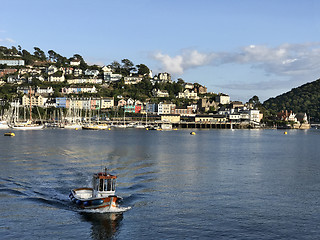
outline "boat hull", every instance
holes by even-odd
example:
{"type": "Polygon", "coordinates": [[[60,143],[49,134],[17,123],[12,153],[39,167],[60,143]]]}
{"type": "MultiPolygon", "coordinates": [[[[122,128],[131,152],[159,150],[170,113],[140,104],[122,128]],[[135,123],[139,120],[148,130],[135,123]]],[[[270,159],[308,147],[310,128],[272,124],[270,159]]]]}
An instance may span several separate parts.
{"type": "Polygon", "coordinates": [[[18,130],[40,130],[44,128],[44,126],[42,125],[36,125],[32,126],[12,126],[13,129],[18,130]]]}
{"type": "Polygon", "coordinates": [[[9,129],[9,127],[7,123],[5,122],[7,121],[0,121],[0,129],[9,129]]]}
{"type": "Polygon", "coordinates": [[[77,205],[77,207],[84,209],[105,209],[110,210],[117,209],[119,206],[118,202],[122,199],[121,197],[114,195],[110,195],[106,197],[92,197],[93,188],[81,188],[79,189],[73,189],[69,195],[70,200],[77,205]],[[87,197],[80,197],[77,193],[79,192],[83,192],[85,193],[81,195],[87,197]]]}

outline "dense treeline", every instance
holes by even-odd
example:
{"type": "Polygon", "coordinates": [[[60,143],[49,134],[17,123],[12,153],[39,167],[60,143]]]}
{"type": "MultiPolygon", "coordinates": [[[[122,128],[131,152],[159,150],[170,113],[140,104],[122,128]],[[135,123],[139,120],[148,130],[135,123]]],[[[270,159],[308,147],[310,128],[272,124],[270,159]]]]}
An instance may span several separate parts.
{"type": "Polygon", "coordinates": [[[266,100],[263,104],[264,107],[274,114],[282,110],[286,110],[290,111],[291,110],[296,113],[306,113],[310,116],[313,121],[319,122],[320,118],[320,79],[313,82],[305,84],[297,88],[295,88],[288,92],[273,98],[266,100]]]}

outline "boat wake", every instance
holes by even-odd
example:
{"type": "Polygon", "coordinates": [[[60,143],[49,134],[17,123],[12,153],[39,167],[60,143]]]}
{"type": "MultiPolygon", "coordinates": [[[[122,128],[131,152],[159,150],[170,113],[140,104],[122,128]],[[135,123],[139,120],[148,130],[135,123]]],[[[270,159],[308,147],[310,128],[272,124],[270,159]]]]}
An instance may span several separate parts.
{"type": "Polygon", "coordinates": [[[129,207],[120,207],[109,209],[83,209],[79,210],[80,212],[89,213],[121,213],[126,212],[126,211],[131,209],[130,205],[129,207]]]}

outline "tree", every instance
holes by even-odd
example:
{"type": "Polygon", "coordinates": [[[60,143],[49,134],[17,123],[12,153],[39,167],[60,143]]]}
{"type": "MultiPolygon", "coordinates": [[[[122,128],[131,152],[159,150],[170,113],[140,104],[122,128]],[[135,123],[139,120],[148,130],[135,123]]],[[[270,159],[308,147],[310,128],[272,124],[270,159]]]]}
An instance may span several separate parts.
{"type": "Polygon", "coordinates": [[[17,55],[19,53],[17,49],[17,47],[16,49],[13,45],[11,48],[11,52],[13,55],[17,55]]]}
{"type": "Polygon", "coordinates": [[[141,75],[148,75],[150,72],[150,70],[146,65],[142,64],[138,64],[140,65],[136,65],[136,66],[138,70],[138,74],[141,75]]]}
{"type": "Polygon", "coordinates": [[[49,56],[49,60],[52,61],[56,61],[56,52],[52,50],[49,50],[48,52],[49,56]]]}
{"type": "Polygon", "coordinates": [[[252,103],[254,108],[256,108],[260,106],[261,106],[261,104],[259,100],[259,97],[255,95],[254,97],[253,95],[253,97],[249,99],[249,103],[252,103]]]}
{"type": "Polygon", "coordinates": [[[31,65],[34,61],[34,58],[28,51],[24,49],[23,51],[22,49],[22,56],[25,61],[26,66],[27,65],[31,65]]]}
{"type": "Polygon", "coordinates": [[[121,71],[121,66],[119,62],[115,60],[110,64],[112,65],[110,65],[112,69],[114,72],[119,74],[121,71]]]}
{"type": "Polygon", "coordinates": [[[177,83],[182,85],[186,82],[181,78],[178,78],[177,81],[177,83]]]}
{"type": "MultiPolygon", "coordinates": [[[[85,70],[89,67],[88,66],[83,57],[79,54],[75,54],[74,53],[73,58],[76,59],[80,60],[80,69],[85,70]]],[[[70,60],[71,59],[67,60],[69,64],[70,60]]]]}
{"type": "Polygon", "coordinates": [[[132,70],[136,70],[136,68],[134,66],[133,62],[132,62],[128,59],[124,59],[120,62],[122,62],[122,67],[124,74],[128,76],[132,70]]]}
{"type": "Polygon", "coordinates": [[[46,59],[47,59],[45,54],[44,51],[43,51],[39,48],[38,47],[34,47],[34,56],[37,58],[42,61],[46,61],[46,59]]]}

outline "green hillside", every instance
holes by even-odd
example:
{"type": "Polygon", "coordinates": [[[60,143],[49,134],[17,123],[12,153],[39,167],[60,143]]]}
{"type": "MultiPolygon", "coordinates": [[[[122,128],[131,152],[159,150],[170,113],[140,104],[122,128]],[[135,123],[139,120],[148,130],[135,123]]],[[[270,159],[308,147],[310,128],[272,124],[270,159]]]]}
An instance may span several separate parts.
{"type": "Polygon", "coordinates": [[[316,81],[302,85],[302,86],[295,88],[288,92],[273,98],[267,99],[263,104],[264,107],[274,113],[278,112],[282,110],[291,110],[296,113],[307,113],[310,117],[312,122],[313,121],[319,122],[320,116],[320,79],[316,80],[316,81]]]}

